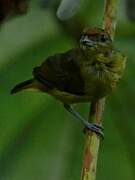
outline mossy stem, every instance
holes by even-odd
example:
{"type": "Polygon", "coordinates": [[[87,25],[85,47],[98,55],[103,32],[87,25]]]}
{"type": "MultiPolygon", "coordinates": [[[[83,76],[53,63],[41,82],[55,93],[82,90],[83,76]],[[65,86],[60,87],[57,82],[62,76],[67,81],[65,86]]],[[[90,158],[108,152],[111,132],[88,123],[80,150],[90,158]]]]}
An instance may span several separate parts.
{"type": "MultiPolygon", "coordinates": [[[[86,133],[86,137],[85,141],[84,150],[83,164],[82,167],[81,180],[95,180],[96,178],[96,174],[98,155],[100,144],[100,139],[96,134],[91,132],[92,133],[86,133]]],[[[117,19],[117,13],[118,1],[120,0],[105,0],[105,4],[104,17],[103,27],[110,35],[112,39],[113,40],[115,32],[117,19]]],[[[102,125],[102,118],[105,105],[105,98],[101,99],[96,102],[92,102],[91,105],[89,116],[89,121],[98,124],[102,125]]]]}

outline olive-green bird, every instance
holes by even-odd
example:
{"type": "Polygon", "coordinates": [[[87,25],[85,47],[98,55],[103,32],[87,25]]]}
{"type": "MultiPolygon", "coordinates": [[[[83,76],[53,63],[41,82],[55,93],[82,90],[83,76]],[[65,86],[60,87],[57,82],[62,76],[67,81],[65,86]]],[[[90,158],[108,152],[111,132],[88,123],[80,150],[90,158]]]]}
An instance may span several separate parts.
{"type": "Polygon", "coordinates": [[[17,85],[12,89],[11,94],[17,93],[19,91],[30,88],[37,89],[50,95],[61,101],[66,109],[82,122],[85,127],[94,132],[98,135],[103,136],[102,127],[99,125],[93,124],[86,121],[72,108],[71,104],[78,103],[89,102],[95,101],[108,95],[114,90],[117,84],[121,78],[125,67],[126,58],[118,51],[114,48],[112,42],[111,38],[107,32],[102,29],[98,28],[90,28],[83,31],[80,40],[80,47],[72,49],[64,53],[59,54],[49,57],[38,67],[34,68],[33,73],[33,78],[29,80],[23,82],[17,85]]]}

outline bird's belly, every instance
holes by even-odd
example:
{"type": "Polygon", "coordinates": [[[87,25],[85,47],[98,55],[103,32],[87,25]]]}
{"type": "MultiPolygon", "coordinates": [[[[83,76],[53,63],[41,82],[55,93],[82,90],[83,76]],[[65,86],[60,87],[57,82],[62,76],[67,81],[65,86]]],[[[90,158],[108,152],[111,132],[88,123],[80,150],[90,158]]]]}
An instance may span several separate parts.
{"type": "Polygon", "coordinates": [[[48,92],[48,93],[57,99],[64,103],[68,104],[81,103],[89,102],[93,99],[92,98],[91,96],[83,95],[81,96],[73,94],[63,91],[61,91],[57,89],[52,89],[52,90],[48,92]]]}
{"type": "Polygon", "coordinates": [[[95,80],[94,82],[90,82],[89,84],[89,82],[85,84],[85,86],[86,92],[85,92],[88,96],[92,96],[93,97],[91,98],[96,100],[108,95],[109,94],[113,91],[114,87],[110,82],[103,81],[100,79],[95,80]]]}

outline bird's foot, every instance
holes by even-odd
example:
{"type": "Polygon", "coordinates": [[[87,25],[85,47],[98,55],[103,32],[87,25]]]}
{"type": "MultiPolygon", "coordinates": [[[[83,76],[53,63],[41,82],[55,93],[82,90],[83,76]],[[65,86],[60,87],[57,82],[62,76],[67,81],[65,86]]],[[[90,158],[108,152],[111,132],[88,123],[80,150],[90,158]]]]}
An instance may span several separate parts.
{"type": "Polygon", "coordinates": [[[97,135],[103,139],[104,138],[103,127],[98,124],[94,124],[90,123],[84,119],[84,118],[80,116],[80,114],[73,109],[70,105],[66,104],[64,104],[64,106],[68,112],[69,111],[75,118],[76,116],[76,120],[77,118],[84,126],[85,127],[84,132],[86,133],[87,132],[91,132],[89,131],[94,132],[97,134],[97,135]]]}
{"type": "Polygon", "coordinates": [[[84,130],[85,133],[93,132],[97,134],[101,139],[104,139],[104,133],[103,132],[104,128],[101,126],[97,124],[93,124],[88,122],[86,122],[84,130]]]}

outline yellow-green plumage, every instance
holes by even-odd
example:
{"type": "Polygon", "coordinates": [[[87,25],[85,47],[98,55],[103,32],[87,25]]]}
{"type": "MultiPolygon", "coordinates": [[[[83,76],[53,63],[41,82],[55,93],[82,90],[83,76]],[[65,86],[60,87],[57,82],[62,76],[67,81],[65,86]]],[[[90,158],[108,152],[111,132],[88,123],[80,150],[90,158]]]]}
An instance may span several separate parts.
{"type": "Polygon", "coordinates": [[[80,43],[80,47],[72,49],[67,52],[62,54],[58,54],[48,58],[40,66],[35,68],[33,72],[34,77],[32,83],[26,85],[26,88],[24,88],[25,82],[22,87],[17,90],[18,85],[12,90],[12,94],[22,89],[26,89],[27,87],[31,87],[47,93],[53,96],[58,99],[62,102],[68,104],[76,103],[87,102],[101,98],[111,93],[115,88],[118,82],[121,78],[125,67],[126,58],[118,51],[113,48],[112,42],[108,34],[101,29],[89,29],[83,33],[80,43]]]}

